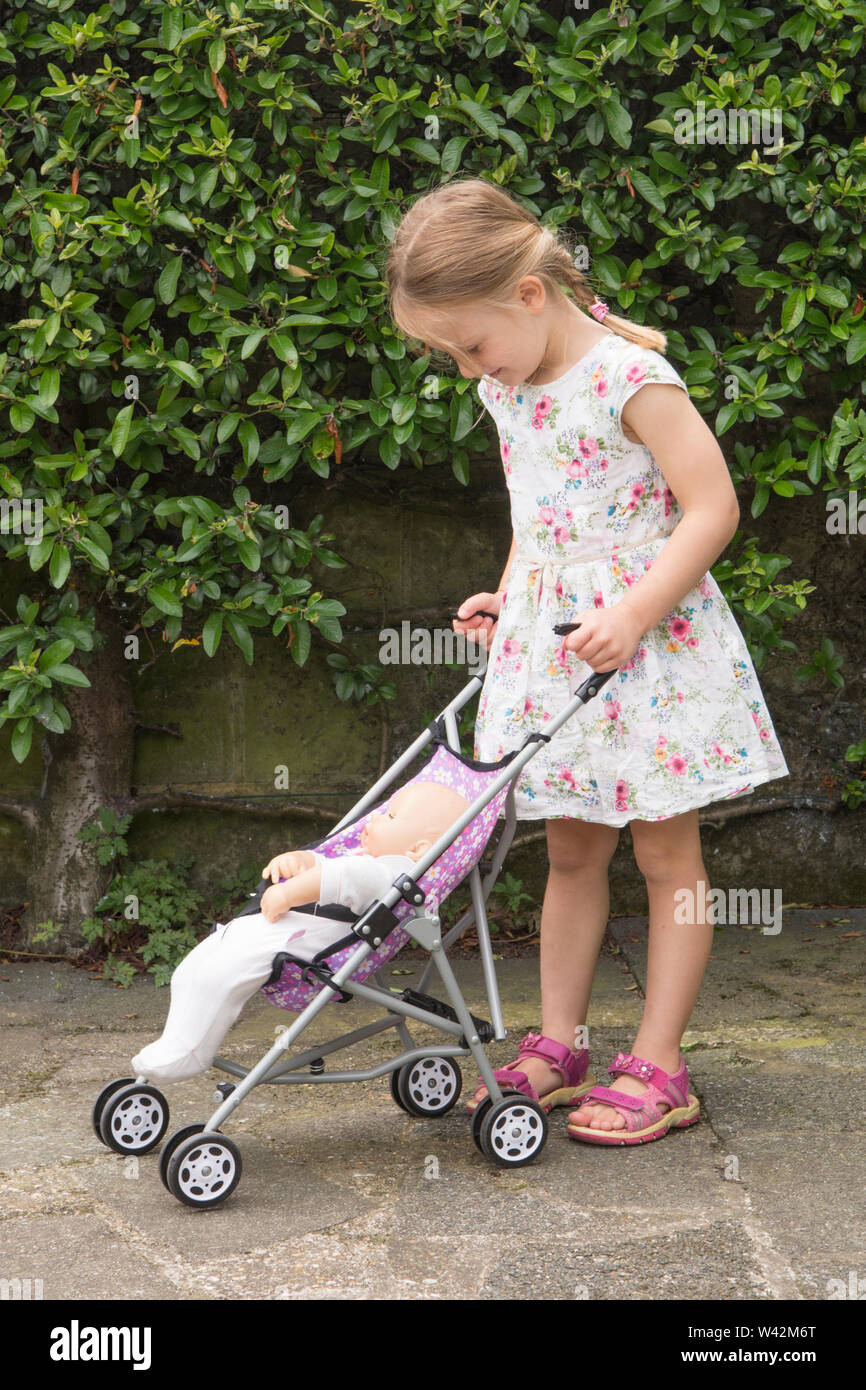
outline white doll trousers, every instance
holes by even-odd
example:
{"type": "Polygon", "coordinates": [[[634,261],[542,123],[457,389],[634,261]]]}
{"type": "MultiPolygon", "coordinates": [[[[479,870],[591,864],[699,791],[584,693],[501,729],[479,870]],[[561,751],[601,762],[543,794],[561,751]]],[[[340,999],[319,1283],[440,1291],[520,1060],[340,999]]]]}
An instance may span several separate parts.
{"type": "Polygon", "coordinates": [[[249,998],[266,983],[272,971],[274,955],[285,949],[305,960],[312,960],[316,953],[347,935],[349,926],[332,918],[289,910],[272,923],[261,913],[245,915],[220,925],[182,960],[171,976],[169,1012],[161,1038],[143,1048],[131,1061],[135,1074],[153,1080],[183,1080],[204,1072],[212,1063],[222,1041],[249,998]]]}

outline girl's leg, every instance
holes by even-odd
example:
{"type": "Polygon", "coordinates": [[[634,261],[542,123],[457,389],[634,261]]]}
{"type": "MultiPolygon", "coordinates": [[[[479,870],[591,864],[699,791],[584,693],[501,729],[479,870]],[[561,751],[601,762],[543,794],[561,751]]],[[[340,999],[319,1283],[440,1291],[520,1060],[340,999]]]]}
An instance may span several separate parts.
{"type": "Polygon", "coordinates": [[[171,1004],[162,1037],[139,1052],[131,1061],[136,1073],[157,1080],[182,1080],[199,1074],[210,1066],[222,1040],[253,993],[270,977],[274,954],[285,948],[286,939],[294,927],[286,913],[273,924],[260,913],[234,919],[200,942],[178,966],[171,977],[171,1004]]]}
{"type": "MultiPolygon", "coordinates": [[[[540,932],[542,1023],[542,1034],[574,1050],[577,1027],[584,1023],[597,959],[609,915],[609,892],[608,869],[620,835],[617,829],[597,823],[564,818],[546,821],[549,873],[542,909],[540,932]]],[[[520,1067],[541,1097],[562,1085],[561,1077],[542,1058],[522,1058],[520,1067]]],[[[483,1085],[477,1093],[483,1098],[487,1093],[483,1085]]]]}
{"type": "MultiPolygon", "coordinates": [[[[647,1059],[673,1075],[679,1070],[681,1042],[699,992],[713,940],[712,906],[707,904],[708,878],[702,857],[697,809],[659,822],[630,821],[636,861],[647,883],[649,906],[649,932],[646,999],[642,1021],[631,1049],[633,1055],[647,1059]],[[689,891],[695,912],[686,914],[694,920],[676,921],[684,913],[675,895],[684,888],[689,891]]],[[[611,1107],[595,1101],[569,1113],[569,1123],[608,1130],[624,1128],[625,1119],[611,1107]]],[[[611,1088],[638,1096],[647,1089],[641,1081],[631,1076],[617,1076],[611,1088]]]]}

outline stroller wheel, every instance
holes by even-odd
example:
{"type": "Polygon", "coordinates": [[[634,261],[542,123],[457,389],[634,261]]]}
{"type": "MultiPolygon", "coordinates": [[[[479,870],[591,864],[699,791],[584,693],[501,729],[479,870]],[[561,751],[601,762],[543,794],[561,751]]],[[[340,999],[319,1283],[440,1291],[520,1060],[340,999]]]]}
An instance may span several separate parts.
{"type": "Polygon", "coordinates": [[[181,1128],[168,1137],[162,1147],[159,1158],[159,1174],[164,1185],[168,1188],[167,1174],[169,1161],[180,1143],[194,1135],[203,1133],[205,1129],[204,1124],[192,1124],[181,1128]]]}
{"type": "Polygon", "coordinates": [[[487,1157],[502,1167],[524,1166],[535,1158],[546,1142],[548,1127],[547,1117],[541,1107],[519,1094],[509,1094],[486,1110],[479,1126],[479,1145],[487,1157]]]}
{"type": "Polygon", "coordinates": [[[408,1113],[407,1109],[400,1095],[399,1090],[400,1068],[390,1074],[389,1083],[392,1098],[398,1107],[405,1112],[408,1113]]]}
{"type": "Polygon", "coordinates": [[[220,1133],[205,1131],[182,1140],[175,1149],[167,1165],[166,1185],[175,1197],[185,1204],[195,1207],[214,1207],[227,1198],[236,1188],[242,1172],[241,1153],[233,1142],[220,1133]]]}
{"type": "Polygon", "coordinates": [[[100,1130],[100,1121],[104,1107],[109,1098],[118,1090],[135,1082],[136,1077],[127,1077],[109,1082],[100,1092],[94,1104],[91,1116],[92,1126],[97,1137],[101,1142],[105,1143],[100,1130]]]}
{"type": "MultiPolygon", "coordinates": [[[[459,1068],[449,1057],[426,1057],[405,1065],[396,1074],[396,1093],[398,1102],[407,1113],[421,1117],[434,1117],[448,1113],[456,1103],[462,1090],[462,1074],[459,1068]]],[[[392,1095],[395,1090],[392,1082],[392,1095]]]]}
{"type": "Polygon", "coordinates": [[[107,1146],[119,1153],[143,1154],[155,1148],[163,1136],[169,1122],[169,1108],[165,1097],[154,1086],[134,1083],[117,1088],[104,1102],[99,1122],[100,1137],[107,1146]]]}

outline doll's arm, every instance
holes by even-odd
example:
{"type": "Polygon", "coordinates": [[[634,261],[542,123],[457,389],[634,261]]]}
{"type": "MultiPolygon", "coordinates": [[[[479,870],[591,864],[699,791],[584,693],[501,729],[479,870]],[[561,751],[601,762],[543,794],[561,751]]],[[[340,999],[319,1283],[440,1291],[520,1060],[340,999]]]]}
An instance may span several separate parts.
{"type": "Polygon", "coordinates": [[[288,879],[315,866],[318,861],[314,851],[302,851],[284,852],[272,858],[262,871],[262,878],[271,880],[275,885],[281,878],[288,879]]]}
{"type": "Polygon", "coordinates": [[[313,867],[296,874],[291,878],[283,882],[272,884],[263,894],[261,900],[261,911],[269,921],[274,921],[292,908],[300,905],[320,901],[322,870],[318,867],[313,867]]]}

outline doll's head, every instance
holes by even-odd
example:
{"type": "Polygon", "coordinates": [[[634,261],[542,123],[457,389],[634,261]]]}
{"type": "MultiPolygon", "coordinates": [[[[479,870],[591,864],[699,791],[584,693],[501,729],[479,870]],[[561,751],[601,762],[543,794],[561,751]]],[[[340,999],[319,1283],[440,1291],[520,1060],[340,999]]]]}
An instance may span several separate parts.
{"type": "Polygon", "coordinates": [[[384,811],[370,813],[360,839],[360,848],[372,855],[401,854],[417,860],[441,837],[468,808],[471,803],[453,789],[437,782],[418,781],[401,788],[393,795],[384,811]]]}

